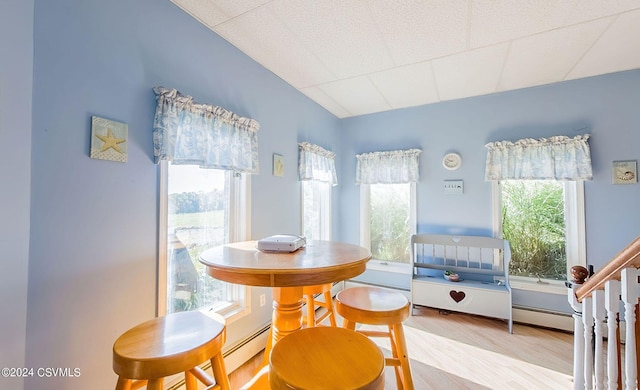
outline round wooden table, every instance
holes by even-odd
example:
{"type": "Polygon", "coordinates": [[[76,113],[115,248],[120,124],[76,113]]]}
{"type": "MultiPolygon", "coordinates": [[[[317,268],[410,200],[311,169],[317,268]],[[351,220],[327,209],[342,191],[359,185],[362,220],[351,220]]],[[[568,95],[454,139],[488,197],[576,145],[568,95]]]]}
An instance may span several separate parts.
{"type": "Polygon", "coordinates": [[[307,242],[305,247],[293,253],[285,253],[263,252],[256,249],[257,241],[248,241],[223,245],[202,252],[200,260],[207,268],[207,273],[214,278],[231,283],[254,286],[273,287],[272,339],[264,354],[268,356],[270,345],[288,334],[301,328],[303,298],[302,287],[335,282],[355,277],[365,271],[367,262],[371,257],[371,253],[368,249],[352,244],[330,241],[313,241],[307,242]]]}

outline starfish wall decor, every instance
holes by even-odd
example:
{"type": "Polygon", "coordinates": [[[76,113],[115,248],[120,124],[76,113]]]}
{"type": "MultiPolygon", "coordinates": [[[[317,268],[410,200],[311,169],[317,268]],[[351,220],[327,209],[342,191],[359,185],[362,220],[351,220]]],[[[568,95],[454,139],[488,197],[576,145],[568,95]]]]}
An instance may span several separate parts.
{"type": "Polygon", "coordinates": [[[123,162],[127,162],[127,147],[128,125],[125,123],[117,122],[96,116],[92,116],[92,125],[91,146],[90,157],[92,158],[123,162]]]}

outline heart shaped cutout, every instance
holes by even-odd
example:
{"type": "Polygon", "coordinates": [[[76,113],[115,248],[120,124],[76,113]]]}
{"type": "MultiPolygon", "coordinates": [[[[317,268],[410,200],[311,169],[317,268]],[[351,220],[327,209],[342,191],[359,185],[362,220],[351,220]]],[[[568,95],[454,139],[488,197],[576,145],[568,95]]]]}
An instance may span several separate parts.
{"type": "Polygon", "coordinates": [[[466,295],[463,291],[459,291],[451,290],[449,294],[452,299],[457,303],[461,302],[464,298],[465,300],[466,295]]]}
{"type": "Polygon", "coordinates": [[[461,240],[461,238],[459,237],[452,237],[451,240],[455,243],[459,243],[461,240]]]}

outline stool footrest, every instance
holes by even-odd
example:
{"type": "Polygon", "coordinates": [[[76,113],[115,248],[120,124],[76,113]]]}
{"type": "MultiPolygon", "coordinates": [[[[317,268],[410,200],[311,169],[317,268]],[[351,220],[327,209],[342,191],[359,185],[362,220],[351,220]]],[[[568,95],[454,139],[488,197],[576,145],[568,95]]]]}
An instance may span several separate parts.
{"type": "Polygon", "coordinates": [[[214,379],[200,367],[195,367],[190,370],[189,371],[201,382],[205,385],[208,386],[214,385],[216,383],[214,379]]]}
{"type": "Polygon", "coordinates": [[[401,366],[401,363],[399,359],[395,358],[385,358],[385,365],[388,366],[401,366]]]}
{"type": "Polygon", "coordinates": [[[370,337],[390,337],[391,333],[389,332],[380,331],[362,330],[358,330],[358,332],[364,335],[366,335],[370,337]]]}

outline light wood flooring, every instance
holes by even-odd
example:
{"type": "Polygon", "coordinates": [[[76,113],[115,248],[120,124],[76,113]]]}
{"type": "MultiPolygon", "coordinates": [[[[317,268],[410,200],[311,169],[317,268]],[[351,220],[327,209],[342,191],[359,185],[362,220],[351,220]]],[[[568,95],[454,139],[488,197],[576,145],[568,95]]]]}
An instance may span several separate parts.
{"type": "MultiPolygon", "coordinates": [[[[571,389],[572,383],[573,334],[514,323],[513,334],[508,334],[508,324],[504,321],[459,313],[441,312],[435,309],[416,307],[413,316],[404,322],[413,378],[416,390],[431,389],[571,389]]],[[[251,360],[230,374],[232,389],[238,389],[250,379],[263,358],[263,353],[259,353],[251,360]]],[[[396,389],[393,368],[387,367],[385,371],[386,389],[396,389]]],[[[388,341],[384,339],[374,339],[386,355],[390,355],[388,341]]]]}

